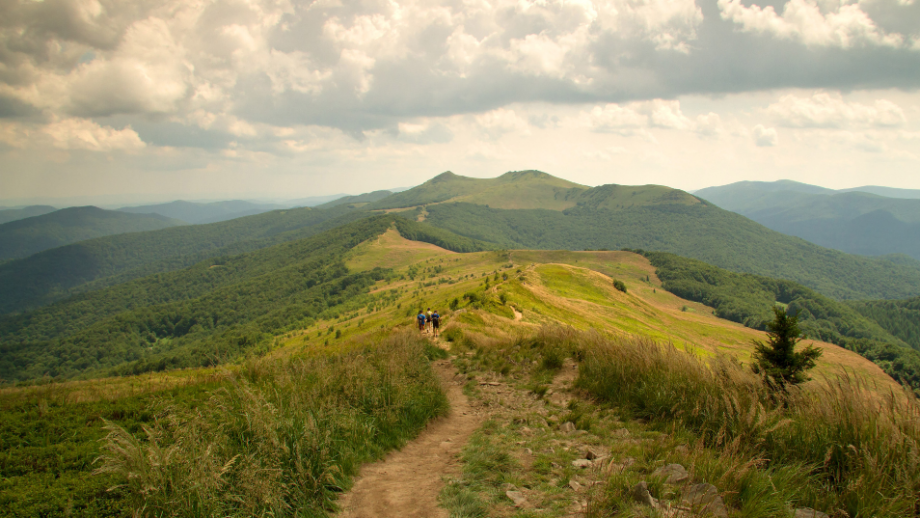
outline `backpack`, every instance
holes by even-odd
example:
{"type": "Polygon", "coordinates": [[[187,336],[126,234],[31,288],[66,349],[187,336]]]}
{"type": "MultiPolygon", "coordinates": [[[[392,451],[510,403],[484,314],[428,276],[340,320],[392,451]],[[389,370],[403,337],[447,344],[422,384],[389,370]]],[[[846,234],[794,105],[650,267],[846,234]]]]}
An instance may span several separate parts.
{"type": "Polygon", "coordinates": [[[439,322],[440,315],[437,313],[433,313],[435,314],[432,314],[431,318],[433,322],[439,322]]]}
{"type": "Polygon", "coordinates": [[[420,313],[417,317],[417,318],[421,323],[425,322],[426,317],[425,316],[423,313],[420,313]]]}

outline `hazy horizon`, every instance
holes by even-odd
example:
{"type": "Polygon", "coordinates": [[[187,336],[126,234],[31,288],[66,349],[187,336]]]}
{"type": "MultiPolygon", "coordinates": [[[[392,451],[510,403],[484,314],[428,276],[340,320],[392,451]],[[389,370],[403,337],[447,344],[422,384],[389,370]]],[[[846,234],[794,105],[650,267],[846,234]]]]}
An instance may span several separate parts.
{"type": "MultiPolygon", "coordinates": [[[[9,199],[0,199],[0,209],[12,209],[35,205],[48,205],[60,208],[77,206],[92,205],[107,209],[160,204],[181,201],[196,203],[210,203],[226,201],[244,201],[265,204],[277,204],[281,205],[299,200],[308,200],[312,198],[328,198],[360,195],[371,191],[341,193],[293,195],[286,197],[264,198],[248,197],[244,195],[208,198],[198,198],[184,197],[180,194],[171,196],[149,198],[144,194],[133,194],[52,198],[46,197],[37,197],[23,200],[9,199]]],[[[878,187],[896,189],[912,189],[904,187],[864,184],[837,188],[814,184],[808,184],[836,190],[850,190],[869,187],[878,187]]],[[[692,189],[681,189],[691,193],[710,187],[718,187],[737,182],[729,182],[729,184],[710,185],[692,189]]],[[[413,188],[413,187],[395,187],[373,190],[390,190],[397,192],[413,188]]],[[[765,182],[790,180],[802,183],[806,182],[784,178],[765,182]]],[[[426,181],[442,173],[435,173],[426,181]]],[[[763,180],[737,180],[758,182],[763,180]]],[[[565,176],[552,175],[568,180],[565,176]]],[[[598,186],[594,185],[581,184],[590,187],[598,186]]],[[[626,185],[641,185],[639,184],[622,184],[626,185]]]]}

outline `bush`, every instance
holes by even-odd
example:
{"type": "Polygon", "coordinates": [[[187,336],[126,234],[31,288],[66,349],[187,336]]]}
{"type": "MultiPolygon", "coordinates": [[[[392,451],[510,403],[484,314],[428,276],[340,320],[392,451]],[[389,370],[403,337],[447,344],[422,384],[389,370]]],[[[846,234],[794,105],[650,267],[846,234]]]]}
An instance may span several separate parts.
{"type": "Polygon", "coordinates": [[[626,284],[619,280],[614,280],[613,282],[613,286],[618,290],[624,293],[627,293],[627,289],[626,284]]]}

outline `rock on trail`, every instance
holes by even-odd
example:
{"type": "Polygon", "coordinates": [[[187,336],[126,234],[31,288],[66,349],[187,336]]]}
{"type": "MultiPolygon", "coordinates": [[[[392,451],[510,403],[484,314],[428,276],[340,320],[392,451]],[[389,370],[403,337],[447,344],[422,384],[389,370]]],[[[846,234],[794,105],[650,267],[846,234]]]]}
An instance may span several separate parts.
{"type": "Polygon", "coordinates": [[[480,426],[482,419],[472,408],[462,390],[462,382],[454,381],[455,371],[449,360],[442,360],[434,363],[434,367],[446,389],[451,408],[450,415],[431,422],[423,432],[400,451],[392,452],[383,460],[363,467],[352,489],[339,500],[342,510],[340,518],[449,518],[446,509],[438,507],[438,495],[443,486],[442,475],[458,472],[458,458],[462,448],[475,430],[480,426]]]}

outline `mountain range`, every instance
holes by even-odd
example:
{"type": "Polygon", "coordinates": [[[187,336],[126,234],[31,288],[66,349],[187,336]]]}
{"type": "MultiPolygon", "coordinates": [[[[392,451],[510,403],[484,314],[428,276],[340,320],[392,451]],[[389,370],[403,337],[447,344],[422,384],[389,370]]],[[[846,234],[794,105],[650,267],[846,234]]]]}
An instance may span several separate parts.
{"type": "Polygon", "coordinates": [[[186,224],[182,221],[155,214],[130,214],[89,207],[72,207],[0,224],[0,262],[27,257],[33,254],[72,243],[109,235],[156,230],[186,224]]]}
{"type": "Polygon", "coordinates": [[[743,215],[773,230],[802,238],[822,246],[860,255],[877,256],[892,254],[904,254],[920,261],[920,199],[919,191],[873,187],[858,188],[836,191],[790,181],[772,182],[741,182],[719,187],[713,187],[696,191],[696,195],[726,209],[743,215]],[[891,197],[882,196],[877,193],[888,193],[891,197]]]}

